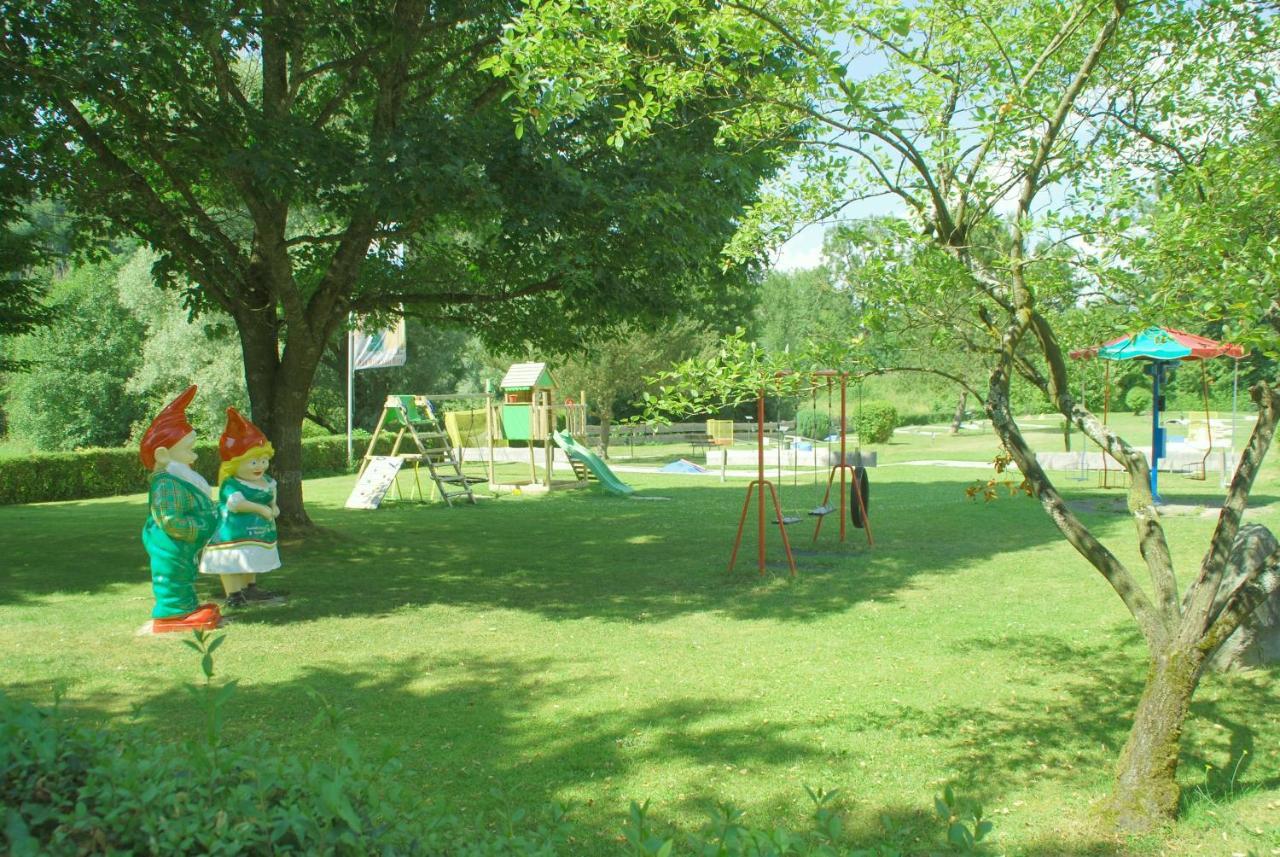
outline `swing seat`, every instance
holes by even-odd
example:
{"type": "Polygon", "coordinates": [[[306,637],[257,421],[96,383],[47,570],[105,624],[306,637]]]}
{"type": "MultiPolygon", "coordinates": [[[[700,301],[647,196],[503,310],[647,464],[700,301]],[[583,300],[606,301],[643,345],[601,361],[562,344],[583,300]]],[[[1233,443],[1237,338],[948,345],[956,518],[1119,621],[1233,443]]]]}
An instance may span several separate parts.
{"type": "Polygon", "coordinates": [[[1181,475],[1185,478],[1198,481],[1204,481],[1207,479],[1205,461],[1189,464],[1181,471],[1181,475]]]}
{"type": "Polygon", "coordinates": [[[798,516],[784,516],[780,519],[782,520],[775,519],[774,523],[776,524],[789,525],[797,523],[802,519],[798,516]]]}
{"type": "Polygon", "coordinates": [[[835,511],[835,508],[829,505],[823,505],[810,510],[808,513],[810,516],[823,517],[835,511]]]}

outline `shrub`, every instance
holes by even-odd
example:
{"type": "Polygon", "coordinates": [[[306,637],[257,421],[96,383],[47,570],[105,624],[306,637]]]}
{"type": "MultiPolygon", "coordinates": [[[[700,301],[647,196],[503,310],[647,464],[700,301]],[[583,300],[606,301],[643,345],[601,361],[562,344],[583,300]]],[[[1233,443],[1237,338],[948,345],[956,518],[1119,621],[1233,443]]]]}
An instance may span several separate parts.
{"type": "Polygon", "coordinates": [[[885,443],[891,438],[897,423],[897,412],[893,405],[882,401],[868,401],[863,404],[859,413],[854,416],[852,425],[853,433],[857,434],[860,443],[871,444],[885,443]]]}
{"type": "MultiPolygon", "coordinates": [[[[84,499],[145,492],[148,486],[147,475],[141,464],[135,447],[92,449],[62,453],[37,453],[0,459],[0,505],[84,499]]],[[[348,472],[345,436],[328,436],[303,439],[303,476],[309,478],[348,472]]],[[[218,456],[216,443],[197,444],[197,468],[208,480],[216,479],[218,456]]],[[[359,457],[368,441],[368,434],[355,437],[355,454],[359,457]]]]}
{"type": "Polygon", "coordinates": [[[799,435],[809,438],[822,439],[832,433],[834,422],[830,414],[825,411],[805,408],[798,411],[796,417],[796,428],[799,435]]]}
{"type": "Polygon", "coordinates": [[[1150,408],[1152,403],[1152,395],[1150,391],[1142,387],[1134,387],[1127,391],[1124,397],[1124,402],[1126,409],[1130,411],[1135,415],[1140,415],[1150,408]]]}
{"type": "Polygon", "coordinates": [[[556,854],[569,829],[559,808],[552,810],[549,819],[528,819],[496,833],[482,823],[468,825],[439,805],[421,805],[419,796],[382,787],[395,763],[376,763],[362,757],[349,740],[339,740],[335,762],[313,761],[282,753],[257,740],[212,749],[199,742],[165,746],[127,728],[118,734],[72,725],[60,715],[10,700],[0,691],[0,805],[8,809],[0,833],[0,851],[14,855],[72,855],[88,853],[177,854],[463,854],[479,856],[531,853],[556,854]]]}
{"type": "Polygon", "coordinates": [[[0,807],[5,807],[0,842],[12,855],[76,855],[88,853],[273,855],[278,854],[452,854],[486,857],[513,854],[555,854],[570,832],[562,807],[553,805],[548,824],[519,811],[500,813],[501,831],[490,830],[485,818],[468,827],[438,804],[423,803],[420,790],[396,786],[394,759],[371,760],[363,756],[333,707],[317,694],[313,729],[327,722],[334,735],[332,760],[308,759],[253,738],[232,744],[222,741],[221,725],[235,693],[236,682],[215,683],[214,654],[227,637],[196,632],[184,643],[199,655],[204,686],[187,688],[205,720],[204,736],[174,745],[159,744],[133,726],[113,732],[70,724],[58,714],[10,700],[0,690],[0,807]]]}

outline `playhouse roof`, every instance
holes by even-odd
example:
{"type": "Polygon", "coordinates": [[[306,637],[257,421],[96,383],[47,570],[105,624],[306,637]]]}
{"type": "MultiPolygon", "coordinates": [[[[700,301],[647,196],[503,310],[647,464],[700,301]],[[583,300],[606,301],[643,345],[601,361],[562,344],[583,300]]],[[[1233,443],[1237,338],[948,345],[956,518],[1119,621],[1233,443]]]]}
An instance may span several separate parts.
{"type": "Polygon", "coordinates": [[[1073,351],[1070,356],[1076,359],[1098,358],[1116,360],[1142,359],[1164,361],[1208,359],[1223,356],[1239,359],[1246,355],[1242,346],[1220,342],[1172,328],[1150,327],[1140,332],[1127,334],[1105,343],[1073,351]]]}
{"type": "Polygon", "coordinates": [[[536,387],[545,388],[553,387],[554,383],[544,363],[539,362],[515,363],[510,367],[500,383],[500,389],[507,390],[520,390],[531,389],[536,387]]]}

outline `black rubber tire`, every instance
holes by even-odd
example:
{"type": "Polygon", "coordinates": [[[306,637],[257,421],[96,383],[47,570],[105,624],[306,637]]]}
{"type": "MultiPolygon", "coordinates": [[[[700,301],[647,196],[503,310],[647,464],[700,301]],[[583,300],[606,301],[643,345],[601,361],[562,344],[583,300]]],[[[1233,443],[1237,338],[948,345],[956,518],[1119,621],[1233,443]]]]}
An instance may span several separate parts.
{"type": "Polygon", "coordinates": [[[857,466],[854,470],[854,478],[850,485],[849,510],[851,521],[854,527],[863,528],[865,524],[863,512],[865,509],[869,517],[870,499],[869,479],[865,467],[857,466]],[[861,505],[858,501],[859,493],[862,500],[861,505]]]}

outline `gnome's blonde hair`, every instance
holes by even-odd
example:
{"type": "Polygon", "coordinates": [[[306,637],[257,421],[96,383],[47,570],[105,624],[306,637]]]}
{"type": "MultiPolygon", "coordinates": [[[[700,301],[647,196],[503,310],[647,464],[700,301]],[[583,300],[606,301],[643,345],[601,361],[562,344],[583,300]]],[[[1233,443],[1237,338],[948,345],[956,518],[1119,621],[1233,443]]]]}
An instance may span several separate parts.
{"type": "Polygon", "coordinates": [[[240,455],[222,462],[219,469],[217,483],[220,487],[227,477],[232,476],[242,463],[251,458],[265,457],[269,459],[274,456],[274,449],[270,442],[260,445],[254,446],[240,455]]]}

